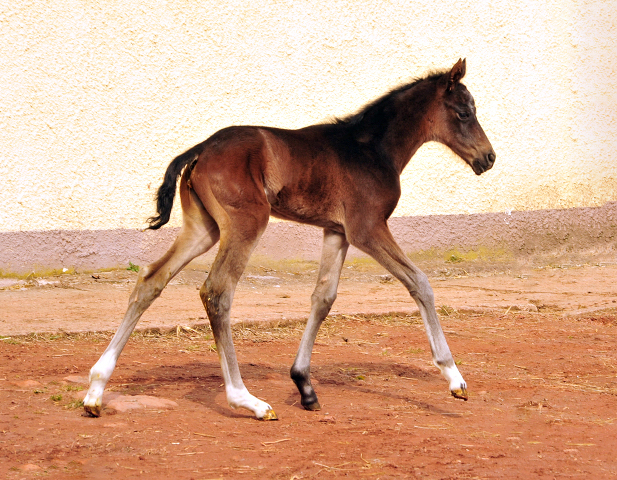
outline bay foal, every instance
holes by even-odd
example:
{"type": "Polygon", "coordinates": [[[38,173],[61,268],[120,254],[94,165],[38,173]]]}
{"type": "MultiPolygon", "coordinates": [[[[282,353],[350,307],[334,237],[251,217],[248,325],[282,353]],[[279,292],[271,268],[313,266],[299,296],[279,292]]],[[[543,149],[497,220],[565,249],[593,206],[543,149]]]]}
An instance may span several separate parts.
{"type": "Polygon", "coordinates": [[[157,216],[149,219],[150,228],[157,229],[168,222],[179,176],[183,224],[177,239],[164,256],[141,271],[121,325],[105,351],[90,371],[90,387],[84,400],[85,411],[94,416],[100,416],[103,392],[122,350],[141,315],[160,294],[169,281],[192,259],[208,250],[220,240],[219,250],[200,294],[209,318],[220,359],[227,399],[231,407],[249,409],[258,419],[271,420],[278,418],[270,405],[250,394],[243,383],[235,353],[230,325],[230,310],[236,285],[271,216],[322,227],[324,232],[323,249],[317,285],[311,299],[311,312],[290,374],[299,390],[302,404],[307,410],[318,410],[320,406],[310,379],[311,353],[318,330],[334,302],[342,266],[350,243],[371,256],[402,282],[418,305],[427,333],[434,363],[446,378],[453,396],[467,400],[467,386],[455,364],[437,317],[432,290],[425,275],[411,263],[392,237],[386,223],[401,196],[400,175],[418,148],[427,141],[441,142],[451,148],[479,175],[493,167],[495,153],[478,121],[473,97],[460,81],[465,74],[466,62],[459,60],[449,71],[432,74],[396,89],[373,102],[356,114],[329,124],[319,124],[296,130],[243,126],[225,128],[174,159],[169,166],[157,195],[157,216]]]}

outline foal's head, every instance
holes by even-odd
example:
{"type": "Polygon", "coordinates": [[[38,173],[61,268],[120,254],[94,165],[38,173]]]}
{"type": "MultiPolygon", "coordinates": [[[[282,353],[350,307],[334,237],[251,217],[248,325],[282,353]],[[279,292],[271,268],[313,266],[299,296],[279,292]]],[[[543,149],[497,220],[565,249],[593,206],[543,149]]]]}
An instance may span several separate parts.
{"type": "Polygon", "coordinates": [[[433,105],[432,116],[434,120],[433,129],[433,139],[446,145],[470,165],[474,172],[479,175],[492,168],[495,161],[496,155],[486,135],[476,117],[476,109],[474,99],[467,89],[460,81],[464,77],[466,69],[466,60],[459,60],[453,67],[450,72],[446,73],[437,81],[437,100],[433,105]]]}

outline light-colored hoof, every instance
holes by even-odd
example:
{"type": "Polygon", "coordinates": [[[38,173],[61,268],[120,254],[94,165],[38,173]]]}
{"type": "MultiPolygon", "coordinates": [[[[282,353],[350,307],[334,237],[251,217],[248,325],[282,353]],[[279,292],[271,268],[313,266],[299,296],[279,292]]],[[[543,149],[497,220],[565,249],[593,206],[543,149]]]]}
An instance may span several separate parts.
{"type": "Polygon", "coordinates": [[[278,420],[278,418],[274,410],[272,409],[268,409],[265,414],[260,420],[267,421],[274,421],[278,420]]]}
{"type": "Polygon", "coordinates": [[[84,409],[87,416],[92,417],[100,417],[101,411],[101,410],[100,406],[92,406],[84,405],[84,409]]]}
{"type": "Polygon", "coordinates": [[[453,397],[467,401],[468,399],[468,394],[466,388],[462,388],[450,390],[453,397]]]}

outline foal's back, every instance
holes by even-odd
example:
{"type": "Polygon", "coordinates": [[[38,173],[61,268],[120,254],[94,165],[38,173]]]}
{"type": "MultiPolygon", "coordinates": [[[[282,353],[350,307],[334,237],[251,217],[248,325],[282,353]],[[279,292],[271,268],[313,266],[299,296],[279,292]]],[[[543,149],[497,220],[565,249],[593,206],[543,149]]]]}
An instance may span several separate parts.
{"type": "Polygon", "coordinates": [[[236,196],[236,202],[250,198],[252,202],[258,200],[269,203],[272,216],[331,229],[344,233],[346,220],[350,214],[362,214],[358,210],[369,208],[389,217],[400,195],[398,174],[380,161],[379,153],[370,145],[363,145],[338,125],[324,124],[293,130],[264,127],[242,126],[230,127],[217,132],[205,142],[204,149],[195,166],[192,176],[198,186],[202,179],[208,183],[215,197],[224,203],[233,202],[232,196],[236,196]]]}

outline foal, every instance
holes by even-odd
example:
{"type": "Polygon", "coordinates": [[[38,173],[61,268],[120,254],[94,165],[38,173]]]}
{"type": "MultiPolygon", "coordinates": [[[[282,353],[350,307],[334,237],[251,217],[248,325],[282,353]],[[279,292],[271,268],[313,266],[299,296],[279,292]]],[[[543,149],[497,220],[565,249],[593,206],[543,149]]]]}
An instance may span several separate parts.
{"type": "Polygon", "coordinates": [[[250,394],[243,383],[236,358],[230,325],[230,310],[236,285],[271,215],[324,228],[324,241],[317,285],[311,299],[311,312],[290,374],[299,390],[303,408],[317,411],[320,407],[310,379],[311,353],[318,330],[335,300],[340,273],[350,243],[371,256],[402,282],[418,305],[427,333],[434,363],[442,372],[454,397],[467,400],[466,384],[455,364],[436,314],[433,293],[426,276],[410,262],[392,237],[386,223],[401,196],[400,174],[420,146],[427,141],[438,141],[452,149],[479,175],[493,167],[495,153],[478,121],[473,97],[460,81],[465,74],[466,60],[460,60],[448,71],[432,74],[396,89],[373,102],[356,114],[331,124],[319,124],[296,130],[243,126],[225,128],[174,159],[169,166],[157,194],[157,216],[149,219],[150,229],[157,229],[169,221],[179,175],[183,224],[177,239],[164,256],[141,271],[121,325],[105,351],[90,371],[90,387],[84,400],[85,411],[94,416],[100,416],[103,392],[122,350],[141,315],[160,294],[169,281],[192,259],[208,250],[220,240],[219,250],[200,294],[209,318],[220,359],[227,399],[232,408],[247,408],[259,419],[274,421],[277,417],[270,405],[250,394]]]}

